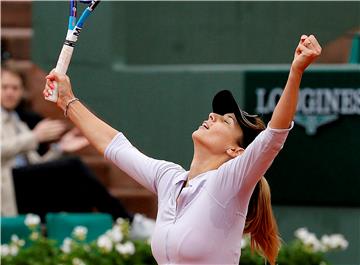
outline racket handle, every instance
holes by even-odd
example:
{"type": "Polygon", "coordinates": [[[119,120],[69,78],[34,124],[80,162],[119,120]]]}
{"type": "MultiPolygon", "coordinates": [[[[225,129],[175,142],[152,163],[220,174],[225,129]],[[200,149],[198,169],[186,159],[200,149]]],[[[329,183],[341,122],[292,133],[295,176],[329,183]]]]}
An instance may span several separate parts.
{"type": "MultiPolygon", "coordinates": [[[[66,74],[72,55],[74,49],[75,48],[67,45],[63,45],[63,47],[59,56],[55,70],[56,73],[65,74],[66,74]]],[[[57,102],[58,96],[58,87],[56,82],[54,82],[54,90],[52,90],[53,94],[48,97],[45,98],[45,99],[53,102],[57,102]]]]}

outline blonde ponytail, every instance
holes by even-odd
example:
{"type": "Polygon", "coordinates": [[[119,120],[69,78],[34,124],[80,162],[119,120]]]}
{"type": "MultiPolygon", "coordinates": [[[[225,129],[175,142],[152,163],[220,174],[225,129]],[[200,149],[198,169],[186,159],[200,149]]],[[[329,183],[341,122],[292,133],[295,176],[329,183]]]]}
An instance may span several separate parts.
{"type": "Polygon", "coordinates": [[[267,259],[271,265],[275,265],[276,260],[281,244],[277,224],[272,210],[270,188],[265,178],[263,176],[255,188],[249,203],[248,211],[246,219],[244,233],[249,233],[251,240],[251,249],[257,251],[267,259]]]}

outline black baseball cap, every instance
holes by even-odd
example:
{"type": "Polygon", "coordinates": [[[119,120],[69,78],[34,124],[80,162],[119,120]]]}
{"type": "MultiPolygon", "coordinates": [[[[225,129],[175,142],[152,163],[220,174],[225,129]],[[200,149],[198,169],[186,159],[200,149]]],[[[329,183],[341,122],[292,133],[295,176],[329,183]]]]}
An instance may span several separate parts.
{"type": "Polygon", "coordinates": [[[263,123],[260,119],[257,119],[258,115],[251,115],[244,111],[240,109],[232,93],[228,90],[222,90],[215,95],[213,99],[212,104],[213,112],[220,115],[224,115],[228,113],[234,113],[235,116],[239,124],[243,131],[244,137],[243,142],[243,146],[246,147],[265,127],[263,123]]]}

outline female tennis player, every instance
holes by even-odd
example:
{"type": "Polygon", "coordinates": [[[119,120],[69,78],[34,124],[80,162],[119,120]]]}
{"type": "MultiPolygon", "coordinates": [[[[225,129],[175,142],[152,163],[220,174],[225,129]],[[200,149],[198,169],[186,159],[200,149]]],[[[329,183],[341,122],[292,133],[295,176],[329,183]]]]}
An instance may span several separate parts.
{"type": "Polygon", "coordinates": [[[300,83],[304,70],[321,54],[321,48],[315,37],[303,35],[296,49],[289,76],[286,86],[267,127],[256,115],[250,115],[240,109],[230,91],[220,91],[213,99],[213,112],[192,135],[194,146],[193,160],[188,171],[176,164],[150,158],[138,151],[123,135],[90,112],[73,94],[69,77],[53,72],[48,75],[44,93],[45,98],[50,95],[54,87],[54,81],[58,82],[59,94],[57,104],[95,147],[102,154],[130,176],[158,196],[158,211],[155,229],[151,243],[153,255],[159,264],[239,264],[241,247],[241,239],[244,232],[250,234],[252,247],[258,251],[273,265],[275,264],[280,245],[278,231],[271,207],[269,186],[263,176],[282,147],[292,126],[297,104],[300,83]]]}

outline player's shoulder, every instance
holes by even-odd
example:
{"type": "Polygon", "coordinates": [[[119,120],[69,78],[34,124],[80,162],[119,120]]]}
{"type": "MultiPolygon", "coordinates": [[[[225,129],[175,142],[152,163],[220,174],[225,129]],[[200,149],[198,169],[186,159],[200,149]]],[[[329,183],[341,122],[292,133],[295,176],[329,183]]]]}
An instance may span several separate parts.
{"type": "Polygon", "coordinates": [[[185,169],[180,165],[173,162],[171,162],[164,160],[159,160],[160,164],[159,170],[160,170],[162,174],[170,173],[171,174],[179,174],[185,172],[185,169]]]}

